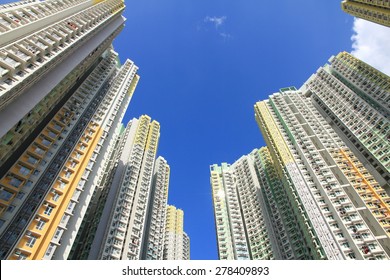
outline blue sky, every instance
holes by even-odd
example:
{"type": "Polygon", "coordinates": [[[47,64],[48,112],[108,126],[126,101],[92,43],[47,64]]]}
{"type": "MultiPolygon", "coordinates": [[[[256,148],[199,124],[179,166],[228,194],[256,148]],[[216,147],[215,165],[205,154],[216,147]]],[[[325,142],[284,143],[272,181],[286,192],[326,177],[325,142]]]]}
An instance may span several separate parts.
{"type": "Polygon", "coordinates": [[[209,166],[214,163],[233,162],[257,147],[263,146],[264,142],[254,118],[253,104],[284,87],[293,86],[300,87],[304,81],[321,66],[325,64],[330,56],[344,50],[351,51],[353,18],[341,11],[339,0],[322,0],[314,1],[300,0],[262,1],[254,0],[236,1],[216,0],[212,1],[200,0],[195,1],[183,0],[155,0],[127,1],[124,15],[127,19],[125,28],[113,44],[123,60],[128,57],[138,65],[141,78],[124,120],[147,114],[161,123],[161,134],[158,154],[166,158],[171,167],[169,203],[183,209],[185,229],[191,239],[191,259],[218,259],[209,176],[209,166]]]}

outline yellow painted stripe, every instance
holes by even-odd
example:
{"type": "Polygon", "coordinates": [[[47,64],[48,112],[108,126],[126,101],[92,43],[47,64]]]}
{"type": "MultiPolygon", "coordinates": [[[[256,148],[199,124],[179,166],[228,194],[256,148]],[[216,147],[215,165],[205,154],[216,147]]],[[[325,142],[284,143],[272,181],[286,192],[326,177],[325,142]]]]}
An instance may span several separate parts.
{"type": "MultiPolygon", "coordinates": [[[[37,240],[33,248],[24,246],[28,239],[27,237],[22,238],[20,242],[18,243],[17,248],[26,251],[31,251],[30,259],[34,259],[38,260],[43,258],[48,246],[54,235],[65,211],[82,176],[97,144],[103,132],[101,128],[98,127],[93,138],[88,146],[87,150],[79,160],[78,169],[73,173],[67,188],[64,192],[60,199],[60,204],[54,208],[50,216],[43,229],[44,230],[39,231],[35,229],[37,221],[33,220],[29,225],[28,230],[34,232],[42,234],[37,240]]],[[[35,213],[43,212],[46,206],[41,206],[35,213]]],[[[50,201],[51,192],[46,196],[45,201],[50,201]]]]}
{"type": "Polygon", "coordinates": [[[61,204],[58,210],[55,214],[55,217],[50,224],[48,232],[41,243],[42,244],[37,251],[35,255],[36,259],[42,259],[57,228],[61,221],[63,215],[68,206],[69,203],[78,184],[79,180],[80,180],[97,145],[102,135],[103,131],[99,125],[96,129],[96,133],[91,141],[87,151],[83,156],[80,162],[79,167],[75,173],[74,172],[73,178],[69,184],[70,184],[68,191],[61,204]]]}
{"type": "Polygon", "coordinates": [[[390,216],[390,208],[380,195],[378,194],[376,190],[372,185],[359,170],[355,164],[353,162],[349,156],[344,150],[345,149],[340,149],[340,151],[343,156],[349,163],[352,167],[353,169],[368,187],[369,189],[375,197],[377,199],[380,201],[380,205],[386,209],[387,211],[386,216],[390,216]]]}
{"type": "MultiPolygon", "coordinates": [[[[278,152],[281,158],[284,165],[294,162],[294,159],[277,125],[265,101],[257,102],[255,106],[256,107],[256,111],[259,115],[263,119],[265,127],[267,130],[271,139],[275,144],[275,148],[278,152]]],[[[263,124],[258,124],[261,125],[263,124]]]]}

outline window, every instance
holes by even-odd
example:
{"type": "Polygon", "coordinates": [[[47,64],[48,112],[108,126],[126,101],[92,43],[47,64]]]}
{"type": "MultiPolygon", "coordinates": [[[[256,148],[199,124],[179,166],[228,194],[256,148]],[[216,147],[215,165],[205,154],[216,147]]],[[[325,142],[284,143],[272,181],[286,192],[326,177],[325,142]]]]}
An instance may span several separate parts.
{"type": "Polygon", "coordinates": [[[356,258],[355,254],[353,253],[349,253],[348,256],[349,258],[354,259],[356,258]]]}
{"type": "Polygon", "coordinates": [[[9,201],[12,197],[15,194],[13,193],[3,189],[0,194],[0,199],[4,200],[5,201],[9,201]]]}
{"type": "Polygon", "coordinates": [[[46,223],[42,220],[39,220],[36,226],[36,229],[41,230],[42,230],[45,224],[46,223]]]}
{"type": "Polygon", "coordinates": [[[53,238],[56,239],[60,238],[62,236],[63,230],[64,229],[57,229],[55,233],[53,238]]]}
{"type": "Polygon", "coordinates": [[[38,147],[36,147],[34,151],[36,154],[43,155],[45,151],[42,149],[38,147]]]}
{"type": "Polygon", "coordinates": [[[5,222],[5,220],[0,219],[0,229],[2,227],[5,222]]]}
{"type": "Polygon", "coordinates": [[[50,216],[51,213],[54,208],[52,206],[48,205],[45,210],[44,213],[45,214],[49,216],[50,216]]]}
{"type": "Polygon", "coordinates": [[[57,131],[61,131],[62,127],[57,124],[55,124],[54,127],[57,131]]]}
{"type": "Polygon", "coordinates": [[[17,199],[22,199],[24,197],[25,193],[23,192],[19,192],[16,196],[17,199]]]}
{"type": "Polygon", "coordinates": [[[70,178],[70,177],[72,173],[68,171],[65,173],[65,178],[70,178]]]}
{"type": "Polygon", "coordinates": [[[52,141],[50,141],[45,138],[42,140],[42,144],[46,146],[50,146],[52,143],[52,141]]]}
{"type": "Polygon", "coordinates": [[[54,244],[50,243],[50,244],[45,254],[45,256],[50,256],[52,251],[53,251],[53,250],[55,246],[54,244]]]}
{"type": "Polygon", "coordinates": [[[58,187],[61,189],[64,189],[66,185],[66,183],[60,180],[58,181],[59,183],[58,187]]]}
{"type": "Polygon", "coordinates": [[[19,171],[19,173],[25,176],[29,174],[31,171],[32,170],[23,166],[22,165],[19,171]]]}
{"type": "Polygon", "coordinates": [[[54,193],[52,199],[54,201],[59,201],[57,200],[61,197],[60,196],[58,193],[54,193]]]}
{"type": "Polygon", "coordinates": [[[18,260],[26,260],[27,258],[28,257],[24,254],[20,254],[18,258],[18,260]]]}
{"type": "Polygon", "coordinates": [[[7,212],[11,213],[14,212],[15,208],[15,205],[10,205],[9,207],[8,205],[7,212]]]}
{"type": "Polygon", "coordinates": [[[29,187],[34,183],[32,181],[28,180],[25,185],[25,187],[29,187]]]}
{"type": "Polygon", "coordinates": [[[10,182],[9,184],[15,187],[19,187],[22,183],[23,181],[18,179],[14,177],[12,177],[10,182]]]}
{"type": "Polygon", "coordinates": [[[29,236],[29,240],[26,242],[26,246],[30,247],[31,248],[33,247],[37,239],[37,238],[33,236],[29,236]]]}
{"type": "Polygon", "coordinates": [[[63,215],[63,216],[60,223],[62,224],[66,224],[67,223],[70,216],[66,215],[63,215]]]}
{"type": "Polygon", "coordinates": [[[29,156],[27,160],[27,162],[32,163],[30,164],[35,165],[38,161],[38,159],[32,156],[29,156]]]}
{"type": "Polygon", "coordinates": [[[56,138],[57,136],[57,134],[51,131],[49,131],[48,134],[51,138],[56,138]]]}

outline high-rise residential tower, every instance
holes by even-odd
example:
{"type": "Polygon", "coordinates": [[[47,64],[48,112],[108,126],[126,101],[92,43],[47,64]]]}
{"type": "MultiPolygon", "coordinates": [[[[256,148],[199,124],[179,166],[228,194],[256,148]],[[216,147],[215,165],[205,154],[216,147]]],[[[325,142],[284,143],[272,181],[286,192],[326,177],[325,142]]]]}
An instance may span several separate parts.
{"type": "Polygon", "coordinates": [[[183,236],[183,260],[190,260],[190,239],[188,235],[184,231],[183,236]]]}
{"type": "Polygon", "coordinates": [[[215,164],[210,167],[211,176],[210,181],[211,181],[213,200],[217,237],[219,259],[223,260],[236,259],[250,259],[249,251],[244,229],[243,218],[240,212],[240,208],[237,190],[234,185],[233,173],[230,168],[230,165],[226,163],[222,163],[221,167],[215,164]]]}
{"type": "Polygon", "coordinates": [[[93,1],[89,0],[49,0],[47,1],[23,1],[0,6],[0,117],[2,121],[0,127],[0,177],[12,165],[32,140],[52,118],[99,63],[101,56],[110,46],[113,40],[123,27],[124,19],[121,15],[125,5],[122,0],[93,1]]]}
{"type": "MultiPolygon", "coordinates": [[[[223,260],[268,259],[290,259],[294,257],[293,246],[289,243],[286,228],[294,227],[294,217],[285,212],[283,217],[281,209],[276,206],[276,197],[280,203],[286,203],[283,199],[283,193],[275,197],[281,184],[274,173],[273,166],[268,163],[267,148],[253,150],[250,154],[242,157],[231,165],[224,163],[219,166],[215,164],[211,166],[211,181],[216,228],[219,258],[223,260]]],[[[294,241],[299,241],[299,235],[295,234],[294,241]]]]}
{"type": "Polygon", "coordinates": [[[66,259],[99,177],[100,167],[104,164],[109,147],[116,138],[115,134],[127,108],[138,80],[136,66],[129,60],[119,69],[117,54],[109,49],[100,62],[47,124],[25,149],[18,159],[5,173],[0,180],[3,188],[0,195],[1,203],[5,206],[0,218],[2,223],[0,230],[1,258],[20,259],[49,259],[53,258],[66,259]]]}
{"type": "Polygon", "coordinates": [[[147,211],[148,213],[147,221],[145,227],[145,237],[143,243],[143,250],[142,259],[151,260],[163,260],[163,253],[165,233],[166,224],[167,208],[168,194],[169,182],[170,168],[166,160],[162,157],[158,157],[155,164],[151,189],[149,206],[147,211]]]}
{"type": "Polygon", "coordinates": [[[268,100],[256,103],[255,108],[256,119],[268,146],[278,176],[288,197],[290,211],[294,215],[304,239],[305,253],[308,257],[316,259],[388,259],[390,252],[390,198],[342,139],[336,133],[314,105],[313,97],[304,87],[301,91],[292,87],[283,89],[278,93],[273,94],[268,100]]]}
{"type": "Polygon", "coordinates": [[[24,1],[0,6],[0,117],[2,121],[0,127],[0,259],[66,259],[69,253],[97,183],[101,180],[100,173],[107,160],[108,150],[116,140],[120,124],[138,81],[137,68],[129,59],[120,67],[118,56],[111,48],[112,41],[123,27],[124,19],[121,15],[125,5],[122,0],[88,1],[57,0],[53,1],[24,1]]]}
{"type": "MultiPolygon", "coordinates": [[[[163,260],[163,250],[165,233],[166,213],[169,183],[170,168],[166,160],[160,156],[155,162],[152,181],[150,186],[149,197],[147,202],[146,213],[141,226],[144,232],[142,239],[139,259],[146,260],[163,260]]],[[[104,214],[103,210],[108,211],[104,206],[108,203],[107,198],[111,189],[116,187],[112,185],[118,166],[123,165],[119,160],[122,154],[123,144],[127,137],[133,137],[125,134],[125,129],[123,128],[115,144],[110,149],[111,152],[103,173],[102,180],[97,188],[87,211],[86,217],[82,223],[81,228],[74,244],[70,255],[70,259],[87,259],[90,253],[92,244],[96,235],[96,231],[104,214]]],[[[135,164],[136,160],[133,154],[133,160],[127,164],[135,164]]],[[[118,204],[113,203],[113,207],[118,204]]]]}
{"type": "Polygon", "coordinates": [[[167,207],[165,237],[163,255],[164,260],[190,260],[190,240],[187,234],[183,231],[184,218],[184,214],[183,210],[179,209],[172,205],[168,205],[167,207]]]}
{"type": "MultiPolygon", "coordinates": [[[[156,121],[151,121],[150,117],[144,115],[137,119],[132,119],[123,132],[116,148],[118,159],[114,166],[110,173],[102,188],[109,192],[97,203],[104,205],[97,223],[96,229],[92,233],[91,243],[88,254],[88,259],[118,260],[123,259],[132,260],[141,259],[143,246],[146,237],[148,237],[146,226],[148,218],[148,211],[154,211],[151,198],[159,196],[159,191],[165,194],[166,182],[162,182],[158,187],[162,189],[153,193],[152,187],[153,171],[159,138],[160,124],[156,121]]],[[[160,163],[164,165],[163,159],[159,159],[160,163]]],[[[158,220],[158,212],[154,220],[158,220]]]]}
{"type": "Polygon", "coordinates": [[[302,88],[306,95],[311,95],[314,104],[330,124],[382,187],[390,194],[390,77],[354,57],[345,51],[330,59],[330,64],[320,68],[305,84],[302,88]]]}
{"type": "Polygon", "coordinates": [[[258,179],[260,183],[263,199],[260,204],[264,212],[263,216],[268,218],[264,220],[267,225],[271,224],[272,228],[270,241],[272,242],[275,259],[310,259],[310,255],[306,251],[306,245],[296,218],[291,211],[291,204],[286,191],[283,187],[283,182],[279,177],[267,147],[253,150],[250,155],[253,159],[258,179]]]}
{"type": "Polygon", "coordinates": [[[341,4],[343,10],[348,13],[354,16],[370,21],[386,26],[390,27],[390,2],[387,0],[344,0],[341,4]]]}

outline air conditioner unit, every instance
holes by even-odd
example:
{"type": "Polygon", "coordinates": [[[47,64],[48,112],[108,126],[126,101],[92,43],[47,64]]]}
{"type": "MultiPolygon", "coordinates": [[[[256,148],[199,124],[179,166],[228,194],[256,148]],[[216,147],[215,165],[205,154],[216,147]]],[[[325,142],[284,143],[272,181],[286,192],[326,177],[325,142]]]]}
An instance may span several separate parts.
{"type": "Polygon", "coordinates": [[[20,250],[16,250],[14,254],[18,256],[22,253],[21,252],[20,250]]]}

